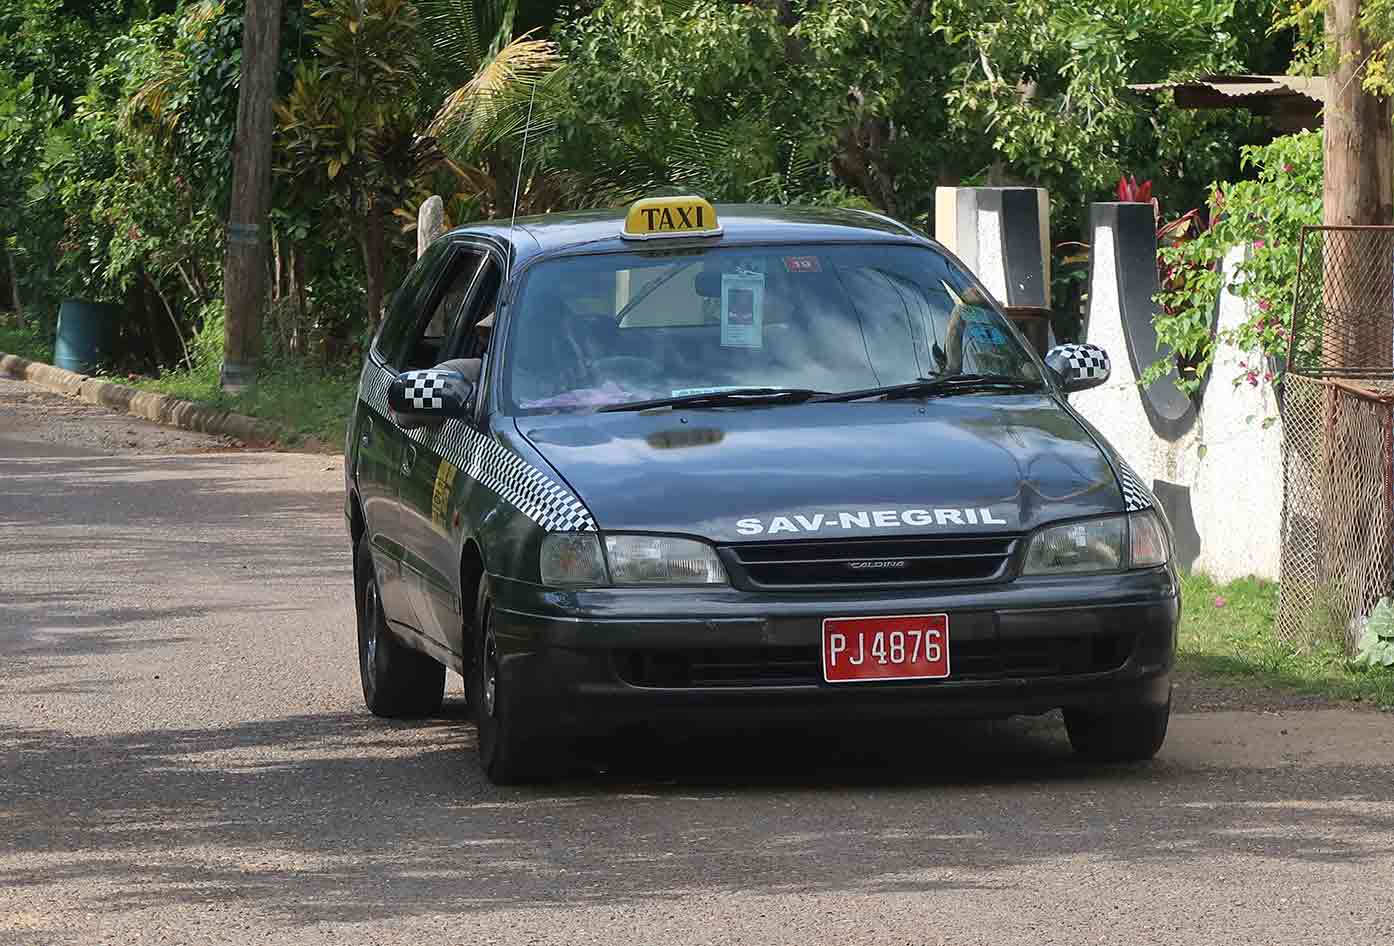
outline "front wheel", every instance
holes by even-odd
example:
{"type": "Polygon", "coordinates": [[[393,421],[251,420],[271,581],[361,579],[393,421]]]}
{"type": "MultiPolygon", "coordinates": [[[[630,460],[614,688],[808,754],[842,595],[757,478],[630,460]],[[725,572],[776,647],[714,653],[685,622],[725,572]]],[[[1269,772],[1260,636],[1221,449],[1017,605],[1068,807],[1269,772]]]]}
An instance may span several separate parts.
{"type": "Polygon", "coordinates": [[[357,548],[355,575],[359,668],[365,704],[373,714],[384,717],[423,716],[438,713],[443,700],[446,667],[428,656],[407,647],[390,631],[382,606],[379,586],[368,540],[364,537],[357,548]]]}
{"type": "Polygon", "coordinates": [[[1080,755],[1093,761],[1115,762],[1148,760],[1154,757],[1163,745],[1167,731],[1170,711],[1170,698],[1164,706],[1118,712],[1092,712],[1074,709],[1065,709],[1064,716],[1068,736],[1075,751],[1080,755]]]}
{"type": "Polygon", "coordinates": [[[475,614],[474,657],[466,690],[478,734],[478,754],[481,768],[492,783],[503,785],[539,780],[556,775],[563,767],[555,736],[527,713],[529,700],[521,681],[510,675],[501,655],[495,631],[495,618],[488,592],[488,581],[486,577],[481,583],[475,614]]]}

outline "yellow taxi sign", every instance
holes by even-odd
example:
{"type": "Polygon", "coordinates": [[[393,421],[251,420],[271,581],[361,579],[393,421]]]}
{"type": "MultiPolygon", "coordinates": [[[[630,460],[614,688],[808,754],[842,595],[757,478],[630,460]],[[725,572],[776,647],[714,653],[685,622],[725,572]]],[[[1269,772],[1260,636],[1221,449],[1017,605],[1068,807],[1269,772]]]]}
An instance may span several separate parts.
{"type": "Polygon", "coordinates": [[[621,236],[627,239],[643,240],[670,237],[715,236],[721,234],[722,230],[714,207],[705,199],[695,196],[645,198],[637,201],[628,210],[621,236]]]}

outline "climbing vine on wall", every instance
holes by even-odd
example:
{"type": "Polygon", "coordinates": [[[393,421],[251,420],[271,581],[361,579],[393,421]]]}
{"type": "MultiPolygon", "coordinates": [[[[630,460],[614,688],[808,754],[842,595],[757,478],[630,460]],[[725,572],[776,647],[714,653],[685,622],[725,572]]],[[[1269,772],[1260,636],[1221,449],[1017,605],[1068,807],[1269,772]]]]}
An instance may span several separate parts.
{"type": "Polygon", "coordinates": [[[1277,380],[1267,366],[1267,356],[1285,357],[1291,324],[1301,227],[1321,223],[1322,139],[1317,131],[1281,137],[1266,145],[1243,148],[1241,165],[1254,171],[1257,179],[1214,185],[1210,205],[1211,226],[1191,240],[1159,248],[1159,264],[1164,271],[1186,272],[1185,279],[1166,281],[1156,297],[1161,309],[1154,321],[1159,343],[1172,351],[1144,371],[1143,384],[1155,383],[1179,363],[1195,370],[1182,372],[1176,384],[1189,394],[1197,389],[1213,361],[1215,340],[1211,332],[1213,312],[1222,286],[1221,260],[1230,248],[1243,245],[1249,249],[1235,276],[1234,292],[1248,303],[1248,319],[1223,339],[1253,354],[1242,363],[1243,373],[1232,382],[1254,384],[1277,380]]]}

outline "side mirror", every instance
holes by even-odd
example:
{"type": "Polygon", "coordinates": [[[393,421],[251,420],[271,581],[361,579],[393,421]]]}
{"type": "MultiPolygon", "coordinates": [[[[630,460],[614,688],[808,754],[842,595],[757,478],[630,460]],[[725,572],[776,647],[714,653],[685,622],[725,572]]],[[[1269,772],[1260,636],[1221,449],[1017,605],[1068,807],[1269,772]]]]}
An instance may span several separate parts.
{"type": "Polygon", "coordinates": [[[468,415],[474,396],[474,385],[457,371],[434,368],[403,372],[389,384],[387,395],[388,406],[403,427],[418,427],[449,418],[462,418],[468,415]]]}
{"type": "Polygon", "coordinates": [[[1054,347],[1046,355],[1045,362],[1061,379],[1064,392],[1071,393],[1099,386],[1109,379],[1111,371],[1110,359],[1102,348],[1091,344],[1067,344],[1054,347]]]}

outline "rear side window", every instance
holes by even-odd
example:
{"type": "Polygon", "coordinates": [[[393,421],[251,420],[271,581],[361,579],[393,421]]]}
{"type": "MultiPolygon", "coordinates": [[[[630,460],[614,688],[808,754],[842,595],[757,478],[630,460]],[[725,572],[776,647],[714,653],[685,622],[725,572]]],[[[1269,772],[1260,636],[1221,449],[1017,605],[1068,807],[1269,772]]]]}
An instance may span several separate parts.
{"type": "Polygon", "coordinates": [[[402,370],[424,369],[433,367],[449,357],[447,343],[455,334],[465,309],[465,303],[486,259],[482,252],[457,250],[447,265],[446,281],[428,301],[429,311],[413,332],[409,333],[400,362],[402,370]]]}
{"type": "Polygon", "coordinates": [[[397,366],[403,343],[408,333],[415,329],[422,293],[429,291],[433,276],[449,249],[448,241],[438,240],[428,248],[426,252],[409,271],[390,299],[385,317],[374,344],[374,348],[380,357],[390,365],[397,366]]]}

